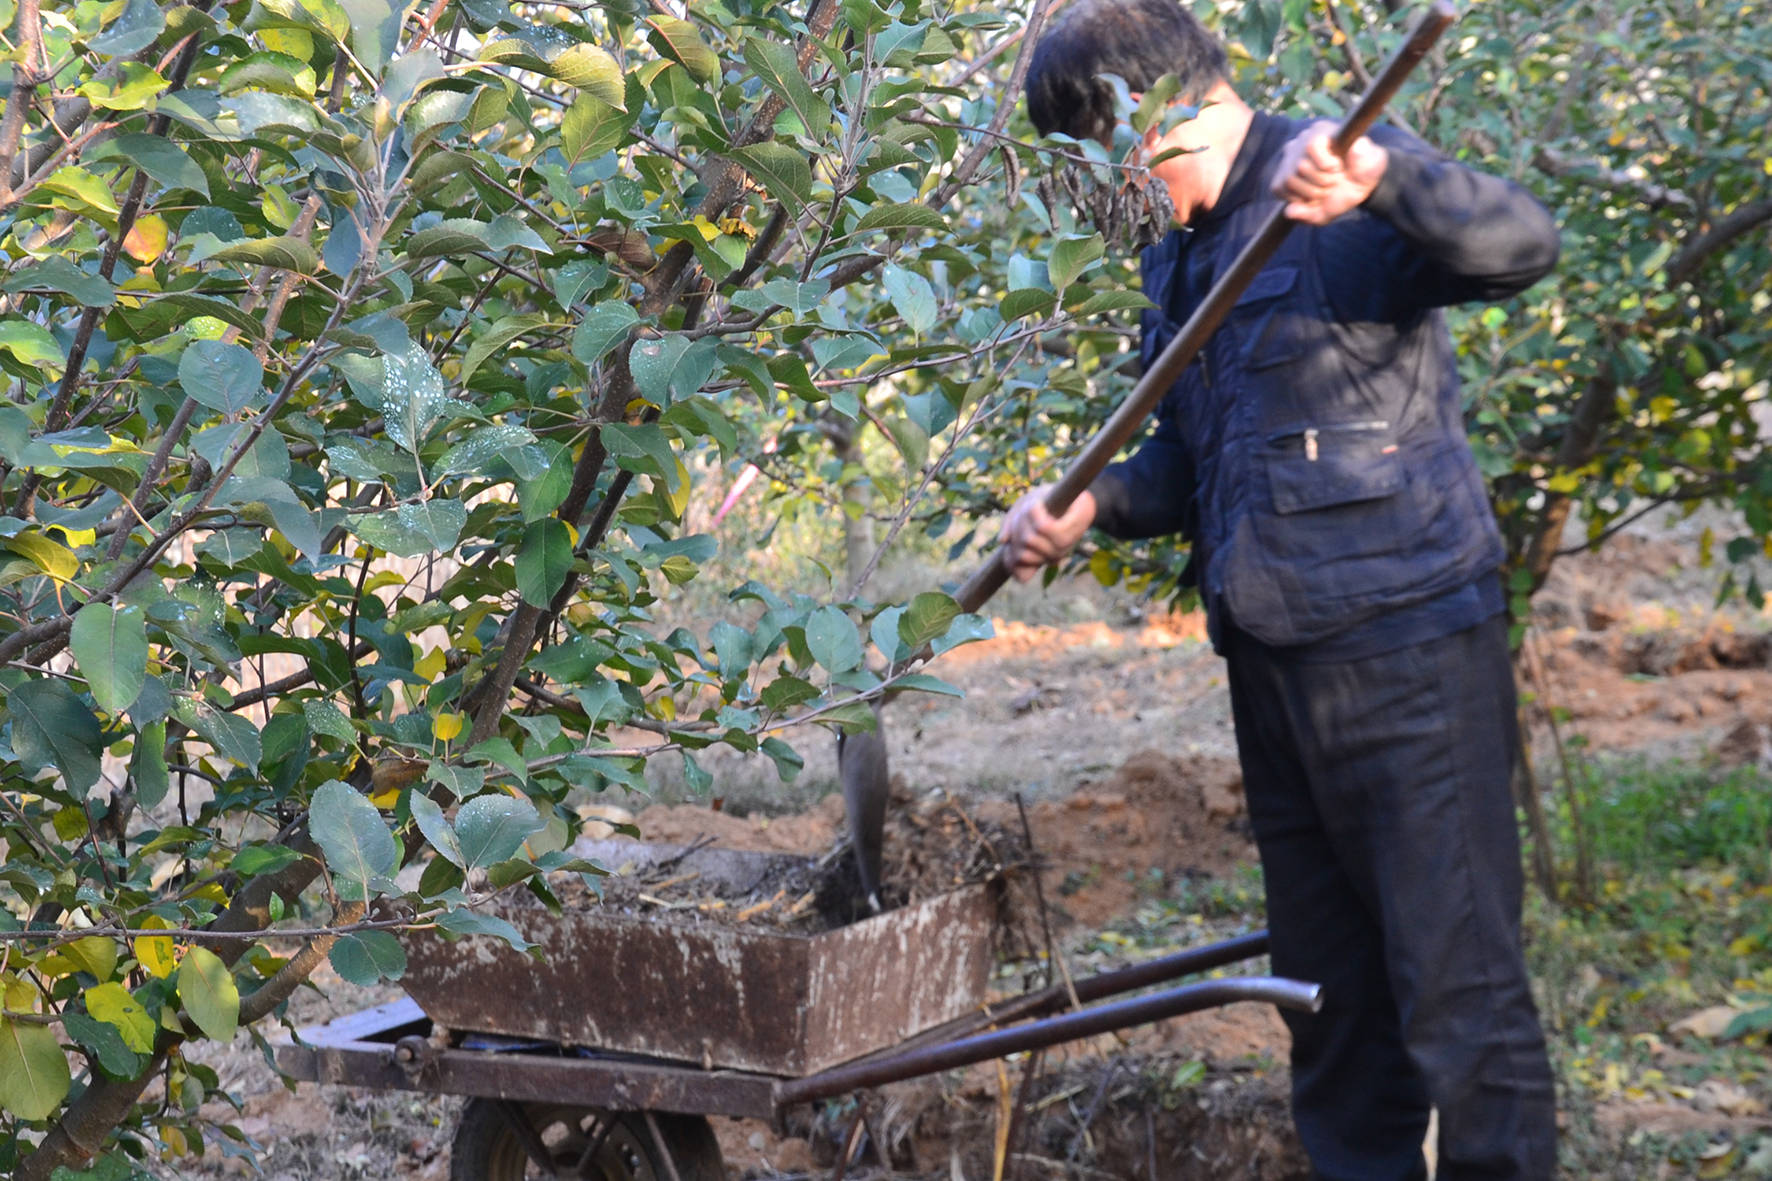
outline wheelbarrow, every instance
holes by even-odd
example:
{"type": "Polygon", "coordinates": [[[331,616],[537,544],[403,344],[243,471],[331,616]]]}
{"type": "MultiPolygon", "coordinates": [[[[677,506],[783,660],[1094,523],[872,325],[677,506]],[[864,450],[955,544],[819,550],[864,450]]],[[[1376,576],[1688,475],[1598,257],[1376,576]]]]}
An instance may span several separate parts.
{"type": "MultiPolygon", "coordinates": [[[[1318,985],[1271,977],[1228,977],[1176,984],[1180,979],[1264,955],[1266,932],[1181,951],[1136,965],[986,1004],[998,883],[983,882],[816,935],[715,924],[671,924],[667,916],[607,914],[592,906],[557,914],[538,906],[508,905],[500,914],[548,955],[539,961],[496,939],[408,938],[407,998],[302,1030],[276,1054],[280,1068],[297,1080],[468,1097],[453,1140],[451,1181],[516,1181],[528,1177],[593,1178],[599,1181],[725,1181],[726,1174],[709,1115],[782,1121],[795,1106],[1244,1000],[1314,1012],[1320,1005],[1318,985]]],[[[704,873],[767,874],[773,855],[694,850],[704,873]]],[[[683,857],[682,851],[645,846],[656,856],[683,857]]]]}

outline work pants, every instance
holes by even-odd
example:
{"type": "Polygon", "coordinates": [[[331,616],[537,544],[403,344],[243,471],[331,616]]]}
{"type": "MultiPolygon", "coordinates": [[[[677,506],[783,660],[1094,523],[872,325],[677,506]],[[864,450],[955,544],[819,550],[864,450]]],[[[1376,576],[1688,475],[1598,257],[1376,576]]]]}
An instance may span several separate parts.
{"type": "Polygon", "coordinates": [[[1503,616],[1450,636],[1353,662],[1307,663],[1234,630],[1226,642],[1236,728],[1250,817],[1263,861],[1274,974],[1321,983],[1325,1001],[1320,1014],[1284,1013],[1292,1033],[1293,1115],[1316,1176],[1328,1181],[1403,1181],[1427,1176],[1422,1149],[1431,1105],[1440,1111],[1437,1181],[1547,1180],[1555,1170],[1554,1087],[1519,945],[1522,872],[1510,777],[1518,746],[1515,694],[1503,616]]]}

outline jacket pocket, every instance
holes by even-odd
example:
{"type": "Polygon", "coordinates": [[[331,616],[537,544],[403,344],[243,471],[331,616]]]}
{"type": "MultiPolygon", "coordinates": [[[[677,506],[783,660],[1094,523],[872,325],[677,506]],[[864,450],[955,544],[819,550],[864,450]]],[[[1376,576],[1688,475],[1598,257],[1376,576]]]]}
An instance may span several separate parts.
{"type": "Polygon", "coordinates": [[[1256,371],[1295,360],[1303,350],[1303,341],[1299,333],[1288,330],[1288,323],[1296,317],[1291,296],[1298,283],[1298,267],[1294,265],[1276,265],[1259,272],[1239,298],[1229,317],[1236,321],[1243,366],[1250,371],[1256,371]]]}
{"type": "Polygon", "coordinates": [[[1376,420],[1311,427],[1269,436],[1261,453],[1270,495],[1265,510],[1251,514],[1261,563],[1292,600],[1294,611],[1374,598],[1419,581],[1426,511],[1389,423],[1376,420]]]}
{"type": "Polygon", "coordinates": [[[1387,421],[1376,420],[1301,428],[1268,436],[1267,468],[1275,513],[1292,514],[1387,497],[1403,490],[1407,483],[1405,468],[1387,421]]]}

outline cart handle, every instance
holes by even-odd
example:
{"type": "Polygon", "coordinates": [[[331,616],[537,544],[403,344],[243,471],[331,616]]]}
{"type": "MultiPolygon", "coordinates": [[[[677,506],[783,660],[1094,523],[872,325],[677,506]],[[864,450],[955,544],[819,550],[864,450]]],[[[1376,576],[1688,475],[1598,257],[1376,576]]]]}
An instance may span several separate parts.
{"type": "Polygon", "coordinates": [[[837,1096],[860,1089],[905,1080],[1029,1050],[1038,1049],[1238,1001],[1257,1001],[1306,1012],[1317,1012],[1323,1004],[1320,985],[1276,977],[1235,977],[1192,983],[1134,999],[1112,1002],[1003,1030],[989,1032],[839,1067],[775,1085],[775,1103],[780,1107],[837,1096]]]}

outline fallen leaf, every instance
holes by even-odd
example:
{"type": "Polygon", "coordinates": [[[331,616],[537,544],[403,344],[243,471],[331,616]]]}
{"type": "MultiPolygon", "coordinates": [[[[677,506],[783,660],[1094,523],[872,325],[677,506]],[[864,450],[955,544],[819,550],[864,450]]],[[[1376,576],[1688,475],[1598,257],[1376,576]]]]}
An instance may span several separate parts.
{"type": "Polygon", "coordinates": [[[1688,1033],[1698,1037],[1712,1040],[1720,1038],[1738,1014],[1738,1010],[1729,1006],[1712,1006],[1692,1013],[1672,1024],[1668,1032],[1673,1034],[1688,1033]]]}

